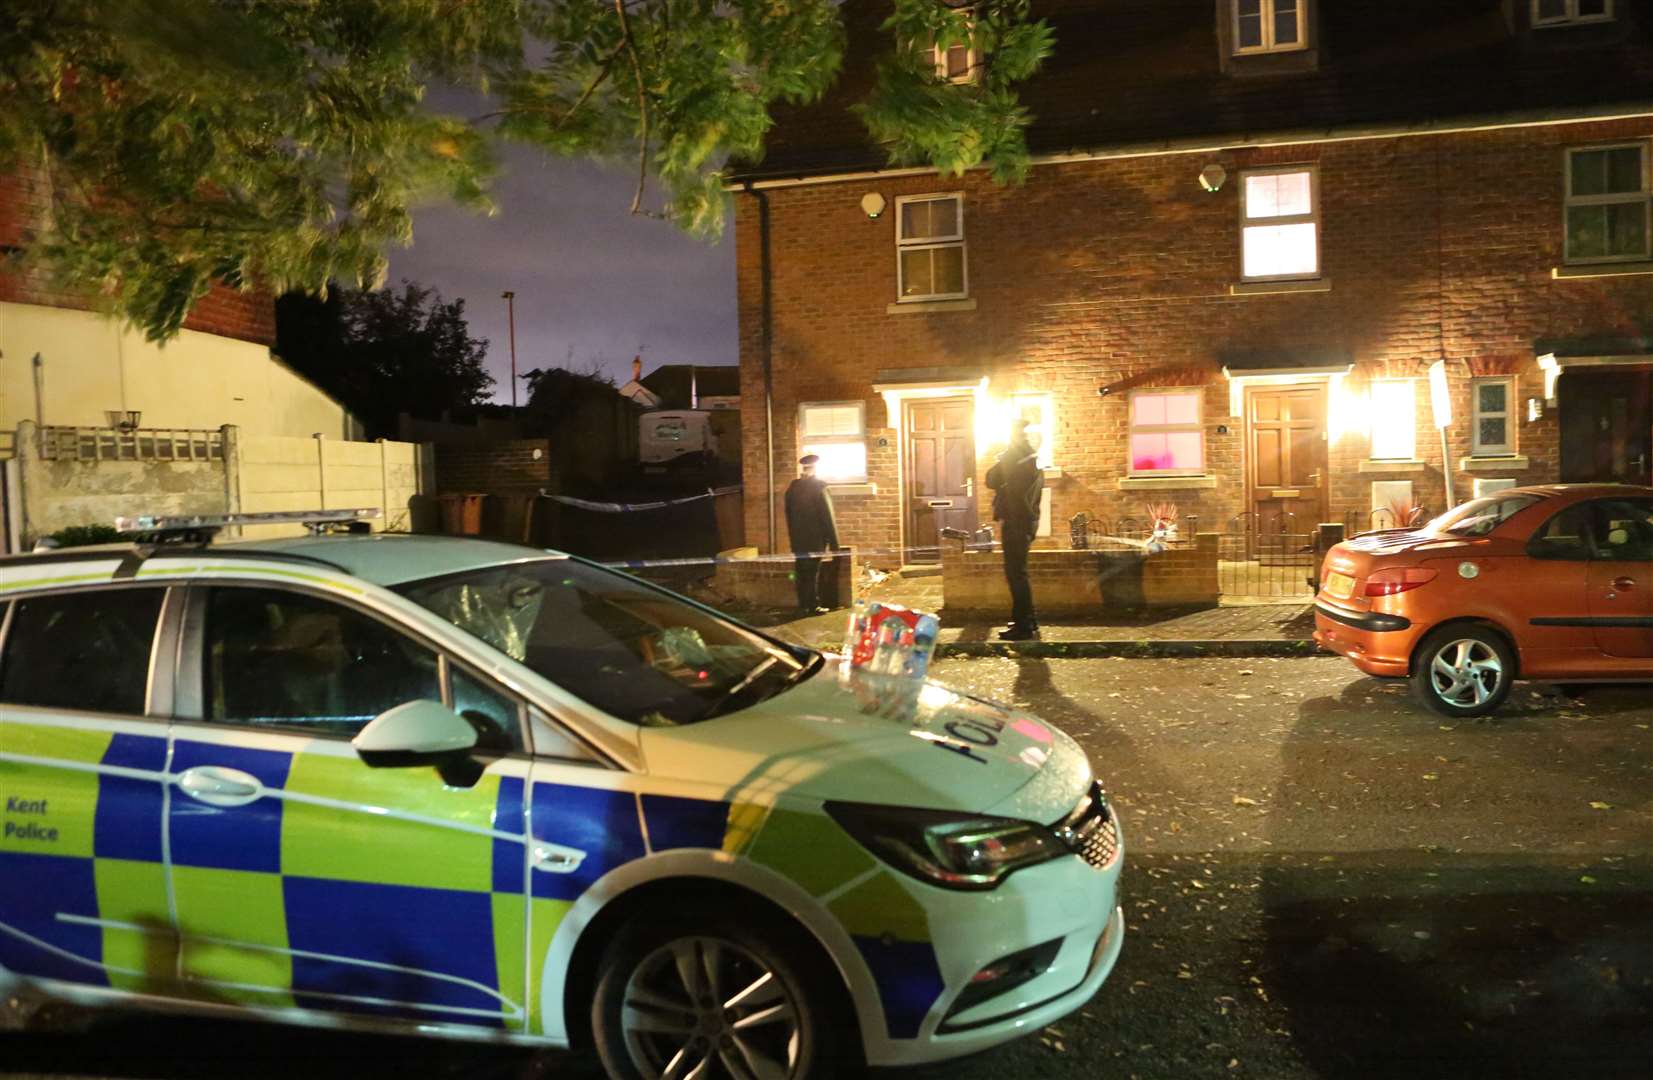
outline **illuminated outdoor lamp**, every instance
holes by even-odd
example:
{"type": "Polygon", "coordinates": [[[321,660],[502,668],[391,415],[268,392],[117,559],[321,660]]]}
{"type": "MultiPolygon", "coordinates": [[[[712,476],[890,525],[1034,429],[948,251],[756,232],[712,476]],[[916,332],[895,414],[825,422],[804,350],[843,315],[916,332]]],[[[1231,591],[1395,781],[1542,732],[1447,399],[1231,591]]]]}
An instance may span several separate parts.
{"type": "Polygon", "coordinates": [[[1553,406],[1557,403],[1557,386],[1563,367],[1554,352],[1538,355],[1537,363],[1542,373],[1543,379],[1543,398],[1546,403],[1553,406]]]}

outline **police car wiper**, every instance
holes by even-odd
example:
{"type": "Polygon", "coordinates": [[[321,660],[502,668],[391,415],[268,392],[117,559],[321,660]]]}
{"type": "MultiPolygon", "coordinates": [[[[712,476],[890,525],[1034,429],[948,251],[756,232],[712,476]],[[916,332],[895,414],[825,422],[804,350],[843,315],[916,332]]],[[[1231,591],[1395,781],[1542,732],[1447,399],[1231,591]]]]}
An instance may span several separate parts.
{"type": "Polygon", "coordinates": [[[810,657],[808,661],[789,674],[783,688],[788,688],[816,673],[825,664],[825,656],[819,652],[815,652],[810,657]]]}
{"type": "MultiPolygon", "coordinates": [[[[782,659],[792,659],[787,655],[774,654],[759,664],[738,684],[722,696],[700,719],[708,719],[721,714],[738,696],[749,689],[759,679],[770,672],[782,659]]],[[[808,662],[797,664],[773,692],[765,696],[764,700],[787,689],[816,672],[824,663],[824,657],[817,652],[808,662]]]]}
{"type": "Polygon", "coordinates": [[[753,683],[763,674],[779,662],[779,657],[771,655],[752,669],[742,680],[724,694],[703,714],[702,719],[709,719],[719,714],[722,708],[753,683]]]}

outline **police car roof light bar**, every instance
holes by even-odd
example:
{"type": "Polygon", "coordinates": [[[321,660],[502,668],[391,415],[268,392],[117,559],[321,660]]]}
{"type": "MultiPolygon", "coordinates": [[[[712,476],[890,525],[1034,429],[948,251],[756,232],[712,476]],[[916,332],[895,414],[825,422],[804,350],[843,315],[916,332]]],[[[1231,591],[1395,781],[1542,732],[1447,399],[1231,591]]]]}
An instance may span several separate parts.
{"type": "Polygon", "coordinates": [[[145,515],[116,517],[115,527],[118,532],[164,541],[187,542],[192,538],[204,543],[223,528],[237,526],[288,524],[303,524],[313,536],[332,528],[362,525],[381,516],[380,508],[358,508],[351,509],[229,513],[205,515],[145,515]]]}

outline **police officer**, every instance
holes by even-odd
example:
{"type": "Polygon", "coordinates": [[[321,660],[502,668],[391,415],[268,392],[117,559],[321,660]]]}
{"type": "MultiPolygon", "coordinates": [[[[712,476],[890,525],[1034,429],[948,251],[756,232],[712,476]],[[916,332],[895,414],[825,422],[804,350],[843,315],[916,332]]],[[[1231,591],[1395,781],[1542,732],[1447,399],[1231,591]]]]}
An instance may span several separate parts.
{"type": "Polygon", "coordinates": [[[795,556],[795,581],[799,608],[805,615],[825,613],[828,609],[820,605],[819,576],[823,553],[834,551],[839,546],[833,509],[827,485],[815,475],[819,457],[812,453],[798,459],[802,474],[788,486],[784,496],[785,512],[792,550],[795,556]]]}
{"type": "Polygon", "coordinates": [[[1027,569],[1028,554],[1040,514],[1044,476],[1037,464],[1037,452],[1026,434],[1027,420],[1014,421],[1011,439],[996,463],[988,471],[985,482],[994,492],[992,507],[995,519],[1002,522],[1002,544],[1005,576],[1012,599],[1011,622],[998,636],[1009,641],[1028,640],[1040,636],[1027,569]]]}

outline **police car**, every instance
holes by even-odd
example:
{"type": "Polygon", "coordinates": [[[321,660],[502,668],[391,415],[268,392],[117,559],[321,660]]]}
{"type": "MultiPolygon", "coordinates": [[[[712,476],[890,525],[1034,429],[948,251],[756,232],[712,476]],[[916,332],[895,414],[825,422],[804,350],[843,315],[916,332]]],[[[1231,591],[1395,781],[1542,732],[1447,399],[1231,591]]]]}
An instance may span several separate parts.
{"type": "Polygon", "coordinates": [[[270,522],[271,515],[140,521],[138,542],[0,559],[0,982],[58,999],[224,1011],[308,1024],[363,1025],[594,1048],[613,1077],[821,1077],[847,1056],[876,1065],[911,1065],[978,1051],[1046,1025],[1089,1001],[1115,965],[1124,932],[1115,894],[1122,860],[1119,830],[1083,751],[1033,717],[927,683],[903,685],[848,670],[840,659],[784,644],[659,588],[573,557],[484,541],[323,529],[350,514],[276,515],[313,525],[310,537],[218,543],[223,526],[270,522]]]}

